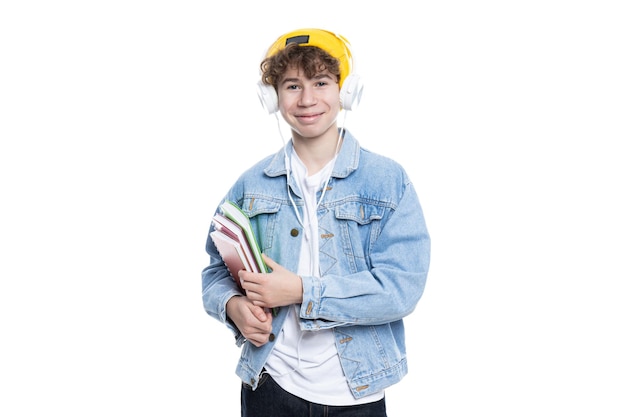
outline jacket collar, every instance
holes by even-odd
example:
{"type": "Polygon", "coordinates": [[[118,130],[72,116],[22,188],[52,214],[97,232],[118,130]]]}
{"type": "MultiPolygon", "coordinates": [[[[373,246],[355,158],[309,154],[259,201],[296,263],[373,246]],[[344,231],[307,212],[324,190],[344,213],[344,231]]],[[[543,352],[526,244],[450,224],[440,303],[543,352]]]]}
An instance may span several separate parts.
{"type": "MultiPolygon", "coordinates": [[[[344,178],[357,169],[359,164],[360,146],[358,142],[348,130],[344,130],[344,135],[343,142],[333,169],[332,176],[338,178],[344,178]]],[[[265,174],[271,177],[275,177],[286,174],[285,156],[282,149],[272,157],[268,165],[264,170],[265,174]]],[[[286,146],[287,157],[291,157],[293,150],[293,143],[290,139],[286,146]]]]}

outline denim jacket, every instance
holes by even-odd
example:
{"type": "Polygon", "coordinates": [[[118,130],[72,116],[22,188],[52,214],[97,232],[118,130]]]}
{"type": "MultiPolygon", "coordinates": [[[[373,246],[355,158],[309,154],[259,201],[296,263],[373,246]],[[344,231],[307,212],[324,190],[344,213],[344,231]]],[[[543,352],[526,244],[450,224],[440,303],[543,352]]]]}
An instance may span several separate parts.
{"type": "MultiPolygon", "coordinates": [[[[380,391],[401,380],[407,374],[407,366],[403,318],[413,311],[424,290],[430,259],[430,239],[417,195],[404,169],[392,160],[363,149],[347,130],[323,200],[318,208],[320,277],[302,276],[303,302],[299,307],[300,325],[303,330],[333,329],[337,348],[342,366],[353,395],[357,399],[380,391]]],[[[250,218],[261,250],[288,270],[297,271],[303,232],[287,194],[285,157],[282,150],[259,162],[242,174],[224,198],[237,203],[250,218]]],[[[243,349],[235,373],[255,390],[264,365],[273,347],[272,341],[260,347],[248,343],[226,315],[226,302],[239,293],[212,241],[209,237],[205,246],[212,262],[202,271],[202,294],[205,311],[232,329],[237,345],[243,349]]],[[[273,334],[279,334],[289,309],[281,307],[273,320],[273,334]]],[[[297,208],[302,211],[302,193],[294,181],[290,181],[291,192],[297,208]]],[[[287,155],[294,151],[291,141],[286,146],[287,155]]]]}

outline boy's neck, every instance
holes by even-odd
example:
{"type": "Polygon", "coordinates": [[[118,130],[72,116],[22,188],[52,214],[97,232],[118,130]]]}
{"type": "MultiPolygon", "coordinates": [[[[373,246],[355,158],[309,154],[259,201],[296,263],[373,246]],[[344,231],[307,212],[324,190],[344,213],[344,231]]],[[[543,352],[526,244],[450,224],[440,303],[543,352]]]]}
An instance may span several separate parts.
{"type": "Polygon", "coordinates": [[[306,138],[299,135],[296,132],[292,132],[294,150],[307,169],[308,175],[313,175],[321,170],[327,163],[333,159],[338,149],[339,132],[336,125],[321,136],[313,138],[306,138]]]}

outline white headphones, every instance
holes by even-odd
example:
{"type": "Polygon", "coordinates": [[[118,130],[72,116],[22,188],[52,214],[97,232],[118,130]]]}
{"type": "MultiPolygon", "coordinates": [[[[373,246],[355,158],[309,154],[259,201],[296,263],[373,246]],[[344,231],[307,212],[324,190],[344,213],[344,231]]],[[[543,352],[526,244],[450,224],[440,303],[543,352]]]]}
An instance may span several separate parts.
{"type": "MultiPolygon", "coordinates": [[[[355,110],[361,99],[363,86],[360,76],[352,73],[353,61],[349,42],[342,36],[320,29],[301,29],[281,36],[268,50],[266,57],[270,57],[290,43],[296,43],[307,46],[316,46],[322,49],[338,60],[340,64],[340,105],[345,110],[355,110]]],[[[270,115],[278,112],[278,95],[273,86],[264,84],[260,79],[257,84],[257,93],[262,105],[270,115]]]]}

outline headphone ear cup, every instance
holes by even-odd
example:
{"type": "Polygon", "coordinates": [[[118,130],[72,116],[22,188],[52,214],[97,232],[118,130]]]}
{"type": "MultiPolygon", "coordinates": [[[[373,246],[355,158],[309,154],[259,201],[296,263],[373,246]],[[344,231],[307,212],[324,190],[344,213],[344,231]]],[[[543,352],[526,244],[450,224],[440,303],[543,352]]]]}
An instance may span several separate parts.
{"type": "Polygon", "coordinates": [[[260,79],[257,84],[257,90],[258,96],[263,106],[267,111],[270,115],[278,111],[278,99],[277,94],[273,86],[268,85],[264,84],[260,79]]]}
{"type": "Polygon", "coordinates": [[[354,110],[358,105],[361,99],[362,94],[363,90],[363,84],[361,79],[358,75],[354,74],[349,74],[343,82],[342,87],[340,91],[340,103],[343,109],[348,110],[354,110]]]}

